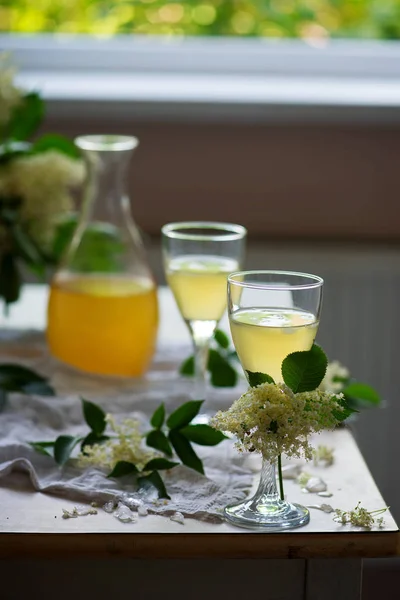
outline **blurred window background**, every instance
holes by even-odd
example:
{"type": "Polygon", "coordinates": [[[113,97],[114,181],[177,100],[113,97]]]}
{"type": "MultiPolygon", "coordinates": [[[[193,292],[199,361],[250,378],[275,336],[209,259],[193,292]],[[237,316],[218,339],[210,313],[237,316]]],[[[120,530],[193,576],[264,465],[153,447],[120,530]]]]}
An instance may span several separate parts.
{"type": "Polygon", "coordinates": [[[354,38],[395,40],[400,38],[400,0],[186,0],[166,2],[161,0],[43,0],[3,0],[0,9],[0,30],[22,33],[47,32],[74,34],[88,34],[112,36],[118,34],[150,34],[204,36],[250,36],[254,37],[315,39],[334,38],[354,38]]]}

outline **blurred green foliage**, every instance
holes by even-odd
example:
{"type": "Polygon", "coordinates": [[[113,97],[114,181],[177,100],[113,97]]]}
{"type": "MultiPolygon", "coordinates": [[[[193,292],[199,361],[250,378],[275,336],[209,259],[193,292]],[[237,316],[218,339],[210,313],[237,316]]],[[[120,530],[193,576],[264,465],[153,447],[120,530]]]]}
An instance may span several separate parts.
{"type": "Polygon", "coordinates": [[[111,35],[136,33],[143,34],[229,36],[252,36],[282,38],[325,38],[330,37],[400,39],[400,0],[174,0],[170,1],[160,0],[2,0],[0,7],[0,31],[28,33],[35,32],[55,32],[73,34],[111,35]]]}

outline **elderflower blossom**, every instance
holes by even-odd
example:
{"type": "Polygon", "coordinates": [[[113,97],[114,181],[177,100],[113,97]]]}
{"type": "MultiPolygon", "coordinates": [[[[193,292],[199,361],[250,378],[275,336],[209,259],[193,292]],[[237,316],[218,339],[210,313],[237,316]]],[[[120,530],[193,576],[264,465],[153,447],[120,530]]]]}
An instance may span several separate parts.
{"type": "Polygon", "coordinates": [[[326,429],[332,429],[337,425],[339,420],[333,415],[344,411],[339,401],[342,397],[318,390],[294,394],[285,384],[264,383],[252,388],[241,396],[227,411],[220,411],[212,419],[210,423],[214,428],[232,433],[238,438],[237,447],[240,451],[260,452],[264,458],[271,461],[277,459],[280,454],[284,454],[290,457],[304,457],[309,461],[313,456],[313,450],[308,440],[310,434],[326,429]]]}
{"type": "Polygon", "coordinates": [[[13,109],[20,103],[22,94],[20,90],[14,85],[14,79],[15,71],[8,65],[8,58],[6,54],[1,54],[0,57],[0,129],[9,122],[13,109]]]}
{"type": "Polygon", "coordinates": [[[348,511],[344,511],[340,509],[336,509],[335,512],[334,520],[343,524],[350,524],[354,526],[370,529],[376,524],[381,529],[384,525],[384,521],[383,517],[377,517],[388,510],[388,507],[381,508],[373,511],[369,511],[363,507],[359,501],[357,505],[353,510],[348,511]]]}
{"type": "Polygon", "coordinates": [[[4,165],[0,169],[0,197],[11,198],[21,198],[20,220],[27,232],[40,247],[45,250],[52,241],[56,226],[61,216],[71,210],[73,206],[73,201],[70,188],[81,184],[84,178],[84,167],[82,162],[68,157],[56,151],[51,150],[35,155],[18,157],[4,165]]]}
{"type": "Polygon", "coordinates": [[[343,382],[340,380],[345,380],[349,378],[350,374],[349,370],[338,361],[333,361],[328,364],[325,376],[321,383],[319,387],[320,390],[336,393],[341,391],[343,387],[343,382]]]}
{"type": "Polygon", "coordinates": [[[131,419],[125,419],[118,425],[113,416],[108,413],[106,420],[110,428],[117,436],[108,440],[103,443],[86,446],[83,453],[80,453],[77,458],[79,466],[85,467],[90,466],[96,466],[113,469],[119,461],[126,461],[132,463],[140,470],[153,458],[158,457],[157,453],[144,449],[138,421],[131,419]]]}

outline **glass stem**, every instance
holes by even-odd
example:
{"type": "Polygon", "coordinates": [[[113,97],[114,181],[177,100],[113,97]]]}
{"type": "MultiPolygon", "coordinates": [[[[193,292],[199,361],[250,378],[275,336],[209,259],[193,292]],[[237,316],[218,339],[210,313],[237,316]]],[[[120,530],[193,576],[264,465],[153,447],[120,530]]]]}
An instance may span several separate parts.
{"type": "Polygon", "coordinates": [[[195,387],[194,389],[195,399],[200,400],[205,400],[206,396],[206,378],[208,357],[209,345],[209,339],[194,339],[194,352],[195,374],[195,387]]]}
{"type": "Polygon", "coordinates": [[[195,378],[194,395],[194,399],[201,400],[206,400],[206,379],[208,356],[210,341],[216,326],[216,321],[189,321],[187,323],[192,337],[194,348],[195,378]]]}
{"type": "Polygon", "coordinates": [[[276,463],[263,459],[260,480],[258,488],[255,496],[258,504],[268,504],[275,501],[279,498],[276,481],[276,463]]]}
{"type": "Polygon", "coordinates": [[[281,454],[280,454],[277,461],[278,467],[279,488],[280,490],[280,498],[283,502],[284,498],[283,478],[282,476],[282,465],[281,454]]]}

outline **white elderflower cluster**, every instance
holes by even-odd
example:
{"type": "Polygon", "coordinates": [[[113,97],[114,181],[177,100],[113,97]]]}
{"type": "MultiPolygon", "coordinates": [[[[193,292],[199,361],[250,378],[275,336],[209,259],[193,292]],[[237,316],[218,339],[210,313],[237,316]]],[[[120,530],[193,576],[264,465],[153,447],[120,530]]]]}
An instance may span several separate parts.
{"type": "Polygon", "coordinates": [[[333,429],[338,423],[338,419],[333,415],[344,411],[338,400],[342,398],[320,390],[295,394],[284,384],[264,383],[252,388],[244,394],[226,411],[220,411],[212,419],[210,424],[217,429],[234,434],[238,438],[237,446],[240,451],[258,452],[266,459],[272,461],[282,454],[295,457],[303,456],[309,460],[313,458],[313,449],[308,440],[310,434],[326,429],[333,429]]]}
{"type": "Polygon", "coordinates": [[[82,161],[74,160],[56,151],[50,150],[49,151],[30,156],[24,156],[16,158],[0,168],[0,197],[21,199],[20,218],[21,224],[39,247],[45,250],[51,244],[57,223],[61,216],[72,209],[73,203],[71,188],[81,184],[84,178],[84,167],[82,161]]]}
{"type": "Polygon", "coordinates": [[[333,361],[328,364],[325,376],[320,385],[319,389],[330,392],[335,393],[340,392],[343,388],[343,384],[341,380],[350,378],[350,374],[349,370],[338,361],[333,361]]]}
{"type": "Polygon", "coordinates": [[[6,54],[1,54],[0,57],[0,130],[8,122],[11,116],[13,109],[20,103],[22,95],[21,91],[14,85],[14,79],[15,73],[14,69],[9,66],[8,62],[8,58],[6,54]]]}
{"type": "Polygon", "coordinates": [[[132,462],[140,471],[153,458],[159,455],[147,449],[143,448],[142,437],[140,430],[138,421],[131,419],[125,419],[118,425],[113,416],[108,414],[106,420],[111,430],[116,436],[100,444],[96,444],[85,447],[84,453],[80,453],[77,458],[79,465],[83,467],[90,466],[100,466],[112,470],[119,461],[132,462]]]}

